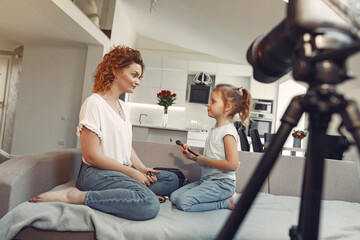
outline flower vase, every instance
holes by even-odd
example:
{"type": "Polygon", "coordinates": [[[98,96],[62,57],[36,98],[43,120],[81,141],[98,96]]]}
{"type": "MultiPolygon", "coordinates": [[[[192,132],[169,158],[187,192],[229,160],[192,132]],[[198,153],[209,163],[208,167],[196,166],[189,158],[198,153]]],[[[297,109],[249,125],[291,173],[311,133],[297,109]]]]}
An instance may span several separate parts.
{"type": "Polygon", "coordinates": [[[293,143],[293,147],[296,148],[301,148],[301,139],[299,138],[294,138],[293,143]]]}
{"type": "Polygon", "coordinates": [[[167,127],[168,121],[168,115],[167,108],[164,109],[164,110],[162,122],[162,127],[167,127]]]}

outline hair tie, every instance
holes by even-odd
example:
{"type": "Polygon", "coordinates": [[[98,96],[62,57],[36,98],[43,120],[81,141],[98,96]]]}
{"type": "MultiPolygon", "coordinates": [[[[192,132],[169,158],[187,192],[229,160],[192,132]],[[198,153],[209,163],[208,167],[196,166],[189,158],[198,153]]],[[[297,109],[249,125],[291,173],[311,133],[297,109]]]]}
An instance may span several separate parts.
{"type": "Polygon", "coordinates": [[[243,89],[242,91],[243,87],[241,87],[237,89],[240,93],[241,96],[243,96],[243,89]]]}

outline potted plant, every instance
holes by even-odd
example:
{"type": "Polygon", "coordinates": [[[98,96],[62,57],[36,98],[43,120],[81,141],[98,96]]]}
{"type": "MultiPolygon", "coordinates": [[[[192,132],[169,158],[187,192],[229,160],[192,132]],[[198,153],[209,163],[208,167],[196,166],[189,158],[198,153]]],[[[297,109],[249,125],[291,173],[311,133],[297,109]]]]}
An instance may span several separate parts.
{"type": "Polygon", "coordinates": [[[292,137],[293,135],[294,141],[293,146],[299,148],[301,148],[301,140],[307,136],[307,131],[305,130],[293,130],[292,137]]]}
{"type": "Polygon", "coordinates": [[[168,109],[171,105],[175,104],[176,97],[176,93],[171,93],[171,91],[169,90],[162,90],[158,93],[157,94],[157,98],[158,102],[157,104],[164,107],[163,124],[162,124],[165,128],[168,122],[168,109]]]}

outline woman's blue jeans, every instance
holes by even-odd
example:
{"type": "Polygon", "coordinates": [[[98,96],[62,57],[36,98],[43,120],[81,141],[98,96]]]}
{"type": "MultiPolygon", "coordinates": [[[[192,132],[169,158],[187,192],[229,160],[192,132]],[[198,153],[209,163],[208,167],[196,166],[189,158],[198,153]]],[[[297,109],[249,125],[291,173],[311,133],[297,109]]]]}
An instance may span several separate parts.
{"type": "Polygon", "coordinates": [[[158,174],[156,174],[157,180],[148,187],[142,184],[128,176],[120,172],[99,169],[88,165],[84,165],[81,170],[79,177],[76,183],[77,188],[82,191],[87,191],[85,199],[85,205],[103,212],[109,213],[125,219],[134,220],[146,220],[154,218],[157,216],[160,206],[159,200],[155,194],[166,195],[170,195],[178,186],[179,181],[176,174],[166,171],[162,171],[158,174]]]}
{"type": "Polygon", "coordinates": [[[233,195],[235,191],[235,181],[230,179],[221,179],[219,180],[210,180],[200,181],[188,184],[180,188],[172,193],[170,197],[171,202],[176,205],[178,209],[189,212],[197,212],[214,210],[227,208],[227,199],[233,195]]]}

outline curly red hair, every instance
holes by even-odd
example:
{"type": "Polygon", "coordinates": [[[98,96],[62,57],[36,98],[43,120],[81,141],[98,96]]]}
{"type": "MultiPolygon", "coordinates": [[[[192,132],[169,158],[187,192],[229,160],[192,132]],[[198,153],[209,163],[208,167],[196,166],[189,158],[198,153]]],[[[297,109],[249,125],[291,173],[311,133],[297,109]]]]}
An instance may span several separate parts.
{"type": "Polygon", "coordinates": [[[113,81],[115,77],[113,73],[114,70],[121,70],[125,69],[134,63],[141,65],[141,73],[140,78],[142,78],[145,66],[144,65],[141,55],[139,51],[125,46],[115,46],[113,50],[108,53],[104,55],[102,62],[97,66],[97,70],[94,78],[95,80],[93,90],[94,93],[100,92],[104,92],[110,89],[110,86],[113,81]]]}

